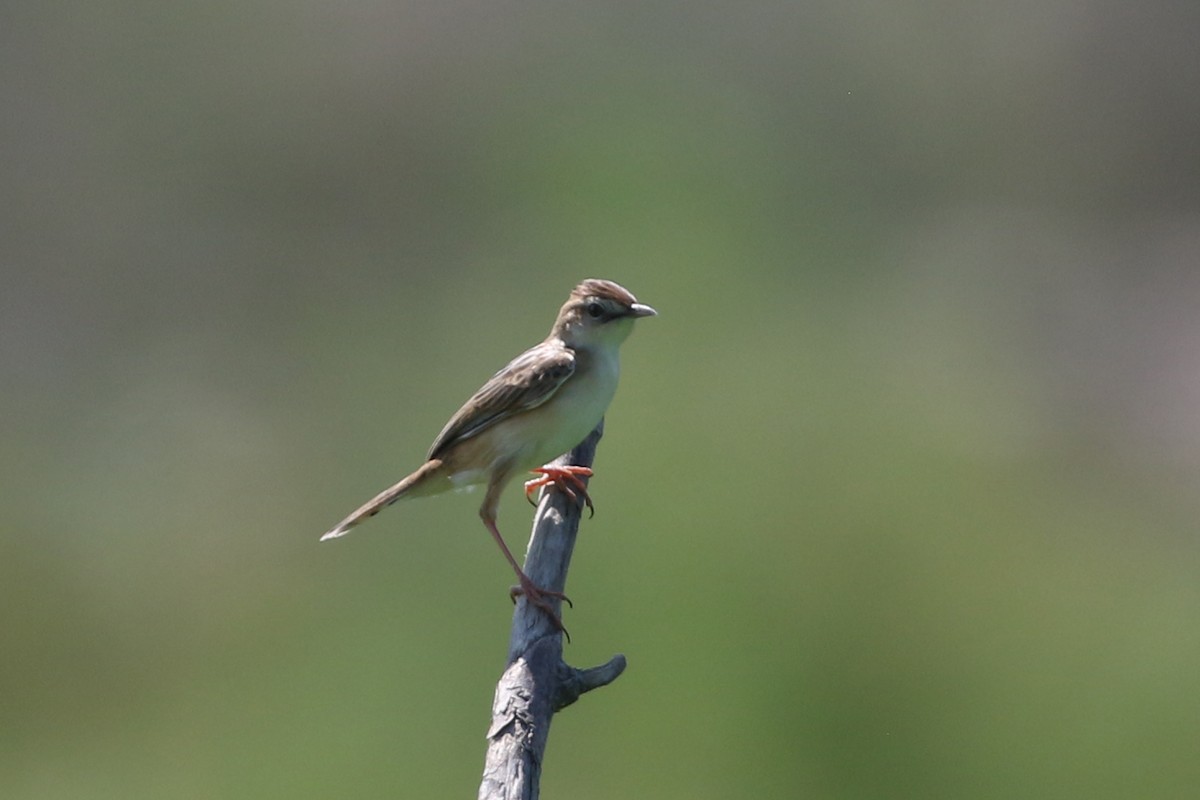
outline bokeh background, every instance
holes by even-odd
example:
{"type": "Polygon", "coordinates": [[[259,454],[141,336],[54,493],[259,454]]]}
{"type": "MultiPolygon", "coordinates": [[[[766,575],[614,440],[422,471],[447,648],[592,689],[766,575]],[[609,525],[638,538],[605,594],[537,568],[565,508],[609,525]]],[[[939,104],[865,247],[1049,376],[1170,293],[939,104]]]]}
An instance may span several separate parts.
{"type": "MultiPolygon", "coordinates": [[[[661,311],[624,345],[624,378],[597,458],[596,519],[585,522],[571,575],[568,660],[583,667],[626,653],[627,674],[556,717],[545,766],[546,798],[1110,798],[1192,796],[1200,782],[1200,91],[1200,4],[1166,1],[740,3],[249,2],[8,3],[0,14],[0,431],[0,542],[0,793],[9,798],[474,797],[493,693],[508,641],[510,573],[476,517],[477,497],[452,496],[398,506],[349,539],[317,546],[317,537],[352,508],[415,466],[446,417],[499,365],[543,336],[570,287],[586,276],[615,278],[661,311]]],[[[514,487],[501,508],[501,529],[523,550],[531,514],[514,487]]]]}

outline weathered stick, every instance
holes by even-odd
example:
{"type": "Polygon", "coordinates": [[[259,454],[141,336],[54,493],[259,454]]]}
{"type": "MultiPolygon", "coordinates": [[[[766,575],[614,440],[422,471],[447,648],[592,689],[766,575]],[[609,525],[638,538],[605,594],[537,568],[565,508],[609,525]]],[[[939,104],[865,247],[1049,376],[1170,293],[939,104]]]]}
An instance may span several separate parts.
{"type": "MultiPolygon", "coordinates": [[[[537,800],[542,761],[552,714],[572,703],[583,693],[615,681],[626,666],[625,656],[619,654],[602,666],[582,670],[570,667],[562,659],[563,637],[543,611],[527,603],[522,596],[514,611],[507,666],[496,687],[479,800],[537,800]]],[[[563,592],[583,505],[561,491],[543,491],[534,519],[533,529],[524,568],[534,583],[545,589],[563,592]]],[[[603,420],[579,446],[553,463],[562,465],[591,466],[603,428],[603,420]]],[[[561,602],[546,597],[561,614],[561,602]]]]}

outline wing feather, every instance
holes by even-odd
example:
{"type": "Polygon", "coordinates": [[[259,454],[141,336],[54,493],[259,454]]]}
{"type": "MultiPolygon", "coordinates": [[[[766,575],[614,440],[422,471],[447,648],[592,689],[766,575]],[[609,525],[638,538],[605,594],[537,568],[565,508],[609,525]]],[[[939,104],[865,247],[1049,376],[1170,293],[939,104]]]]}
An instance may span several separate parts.
{"type": "Polygon", "coordinates": [[[535,408],[548,400],[575,371],[575,358],[572,351],[558,344],[542,343],[519,355],[486,382],[450,419],[432,444],[427,457],[431,459],[441,457],[448,448],[461,441],[476,435],[508,417],[535,408]]]}

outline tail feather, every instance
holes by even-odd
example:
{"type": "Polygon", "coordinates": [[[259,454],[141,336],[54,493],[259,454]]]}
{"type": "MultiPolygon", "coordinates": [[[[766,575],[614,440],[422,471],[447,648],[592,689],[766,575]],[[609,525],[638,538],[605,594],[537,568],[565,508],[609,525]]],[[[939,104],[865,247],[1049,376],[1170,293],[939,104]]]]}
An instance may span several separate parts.
{"type": "Polygon", "coordinates": [[[377,514],[384,508],[402,498],[443,464],[440,460],[434,459],[427,462],[420,468],[391,487],[385,490],[353,512],[335,527],[320,537],[320,542],[341,537],[358,525],[377,514]]]}

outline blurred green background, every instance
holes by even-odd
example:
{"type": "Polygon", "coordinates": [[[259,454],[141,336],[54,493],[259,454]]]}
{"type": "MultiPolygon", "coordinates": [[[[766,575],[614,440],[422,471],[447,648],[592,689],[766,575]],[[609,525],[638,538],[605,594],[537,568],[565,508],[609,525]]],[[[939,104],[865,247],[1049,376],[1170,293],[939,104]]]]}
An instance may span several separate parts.
{"type": "MultiPolygon", "coordinates": [[[[586,667],[625,652],[627,674],[556,717],[542,785],[546,798],[1109,798],[1190,796],[1200,782],[1200,58],[1196,2],[421,3],[9,3],[0,14],[0,417],[3,421],[0,706],[0,793],[7,798],[474,797],[493,692],[508,642],[510,573],[476,517],[477,494],[410,502],[333,545],[316,538],[351,509],[416,465],[445,419],[494,369],[543,336],[570,287],[586,276],[614,278],[661,311],[624,345],[624,377],[597,457],[596,518],[584,524],[571,577],[570,663],[586,667]]],[[[500,529],[523,551],[531,514],[514,486],[501,507],[500,529]]]]}

